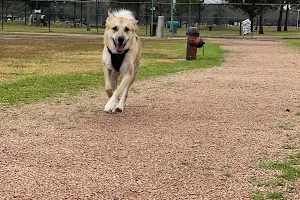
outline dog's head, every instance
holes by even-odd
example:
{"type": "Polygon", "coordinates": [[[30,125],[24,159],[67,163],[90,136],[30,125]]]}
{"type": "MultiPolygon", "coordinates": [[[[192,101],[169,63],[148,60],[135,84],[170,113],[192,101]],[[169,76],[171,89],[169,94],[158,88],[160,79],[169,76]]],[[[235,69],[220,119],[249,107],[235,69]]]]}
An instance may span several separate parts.
{"type": "Polygon", "coordinates": [[[130,48],[131,43],[135,36],[135,33],[137,29],[137,22],[134,17],[131,11],[130,11],[124,9],[120,9],[122,10],[112,12],[111,8],[108,11],[108,17],[106,20],[106,27],[104,36],[105,38],[105,43],[108,48],[114,53],[122,53],[126,50],[130,48]]]}

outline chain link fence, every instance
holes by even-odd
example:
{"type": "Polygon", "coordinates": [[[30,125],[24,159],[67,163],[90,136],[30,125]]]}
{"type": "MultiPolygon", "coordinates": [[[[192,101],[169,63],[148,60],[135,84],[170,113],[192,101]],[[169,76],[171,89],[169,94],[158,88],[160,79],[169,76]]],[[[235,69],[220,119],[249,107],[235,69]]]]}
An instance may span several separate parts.
{"type": "MultiPolygon", "coordinates": [[[[31,6],[24,1],[18,0],[0,0],[0,6],[2,24],[9,21],[27,26],[33,25],[38,26],[47,26],[49,21],[57,27],[85,27],[90,20],[91,28],[98,27],[104,27],[108,8],[117,9],[123,8],[131,10],[135,15],[141,26],[150,24],[153,16],[153,22],[156,23],[158,16],[165,16],[166,27],[171,19],[171,9],[173,12],[173,20],[177,22],[179,27],[200,26],[215,26],[219,27],[238,26],[240,22],[248,18],[248,15],[241,10],[236,8],[230,4],[212,4],[190,3],[179,3],[175,6],[170,3],[160,3],[157,1],[152,8],[152,2],[124,2],[96,0],[92,1],[69,0],[61,1],[31,1],[31,6]]],[[[267,26],[276,26],[278,22],[279,12],[279,6],[273,8],[264,13],[263,25],[267,26]]],[[[296,6],[291,6],[288,11],[290,15],[283,15],[282,21],[288,16],[287,22],[289,26],[297,26],[299,11],[296,6]]],[[[254,24],[258,24],[259,14],[254,20],[254,24]]]]}

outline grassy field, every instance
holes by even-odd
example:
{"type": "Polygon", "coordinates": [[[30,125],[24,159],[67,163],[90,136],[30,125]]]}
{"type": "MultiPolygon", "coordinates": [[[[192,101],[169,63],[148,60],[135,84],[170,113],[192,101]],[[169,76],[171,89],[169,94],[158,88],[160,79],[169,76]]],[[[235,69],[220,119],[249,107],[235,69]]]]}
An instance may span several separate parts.
{"type": "MultiPolygon", "coordinates": [[[[27,36],[23,38],[0,40],[0,57],[1,61],[0,72],[0,103],[15,105],[15,104],[30,103],[57,96],[63,93],[73,94],[75,92],[93,87],[101,87],[103,83],[101,59],[101,53],[103,46],[103,40],[99,38],[91,38],[44,36],[27,36]]],[[[138,79],[143,79],[191,69],[219,66],[223,60],[224,56],[224,51],[220,49],[220,44],[206,44],[204,57],[201,50],[198,54],[198,59],[194,61],[177,61],[173,59],[185,59],[186,49],[186,40],[149,40],[145,39],[143,42],[143,48],[142,67],[139,74],[138,79]]]]}
{"type": "Polygon", "coordinates": [[[286,45],[291,47],[297,51],[300,52],[300,40],[291,40],[293,41],[289,41],[285,43],[286,45]]]}
{"type": "MultiPolygon", "coordinates": [[[[0,34],[19,33],[49,33],[49,27],[24,26],[24,22],[19,22],[15,21],[11,22],[4,23],[4,31],[0,32],[0,34]]],[[[208,29],[208,27],[200,27],[200,33],[202,37],[247,37],[245,36],[240,36],[240,26],[231,26],[229,27],[213,27],[211,32],[208,29]]],[[[50,28],[51,33],[79,34],[91,34],[95,35],[96,34],[102,35],[104,31],[104,28],[98,28],[98,32],[95,27],[91,27],[91,31],[86,31],[86,27],[84,26],[81,28],[71,28],[71,24],[52,23],[50,28]]],[[[290,38],[300,38],[300,31],[295,27],[289,27],[287,32],[281,31],[283,32],[277,32],[277,27],[270,27],[266,26],[264,29],[265,34],[263,35],[258,34],[258,31],[254,31],[253,36],[256,37],[269,37],[290,38]]],[[[166,27],[164,30],[164,36],[169,37],[185,37],[186,35],[187,27],[182,27],[184,28],[179,28],[176,34],[172,34],[166,27]]],[[[150,26],[146,27],[144,26],[140,26],[139,36],[145,36],[150,35],[150,26]]]]}

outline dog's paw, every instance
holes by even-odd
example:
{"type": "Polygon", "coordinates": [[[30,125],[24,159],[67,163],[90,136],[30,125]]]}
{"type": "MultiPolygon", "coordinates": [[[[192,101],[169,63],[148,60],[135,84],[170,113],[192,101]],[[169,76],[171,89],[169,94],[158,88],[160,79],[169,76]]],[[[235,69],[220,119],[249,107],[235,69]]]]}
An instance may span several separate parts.
{"type": "Polygon", "coordinates": [[[116,113],[122,113],[124,109],[124,105],[121,100],[114,109],[113,112],[116,113]]]}
{"type": "Polygon", "coordinates": [[[124,110],[118,107],[116,107],[113,111],[113,113],[122,113],[123,111],[124,110]]]}
{"type": "Polygon", "coordinates": [[[113,94],[113,90],[111,89],[106,89],[106,92],[108,96],[108,98],[112,98],[111,97],[113,94]]]}
{"type": "Polygon", "coordinates": [[[105,106],[104,111],[107,112],[115,112],[115,109],[119,102],[117,102],[119,101],[111,98],[107,103],[105,106]]]}

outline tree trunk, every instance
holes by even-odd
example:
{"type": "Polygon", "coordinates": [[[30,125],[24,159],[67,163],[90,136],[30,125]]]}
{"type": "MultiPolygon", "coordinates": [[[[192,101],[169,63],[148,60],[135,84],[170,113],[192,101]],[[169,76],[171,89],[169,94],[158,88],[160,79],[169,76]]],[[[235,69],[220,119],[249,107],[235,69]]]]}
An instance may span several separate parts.
{"type": "Polygon", "coordinates": [[[198,11],[198,20],[197,20],[200,25],[201,21],[201,5],[199,2],[198,11]]]}
{"type": "Polygon", "coordinates": [[[282,31],[281,28],[282,19],[283,9],[283,5],[281,5],[280,8],[279,17],[277,27],[277,31],[281,32],[282,31]]]}
{"type": "Polygon", "coordinates": [[[259,30],[258,29],[259,19],[257,18],[255,27],[255,31],[259,30]]]}
{"type": "Polygon", "coordinates": [[[284,27],[284,31],[288,31],[287,26],[288,26],[289,14],[289,5],[287,5],[286,14],[285,24],[284,27]]]}
{"type": "MultiPolygon", "coordinates": [[[[76,2],[74,2],[74,7],[73,16],[73,20],[75,23],[76,15],[76,10],[77,6],[76,2]]],[[[75,25],[75,27],[76,27],[76,26],[75,25]]]]}
{"type": "Polygon", "coordinates": [[[264,34],[263,25],[264,21],[263,23],[264,19],[263,18],[264,10],[262,9],[260,13],[259,24],[259,34],[264,34]]]}
{"type": "Polygon", "coordinates": [[[253,16],[249,16],[251,23],[251,33],[253,33],[254,23],[254,17],[253,16]]]}

